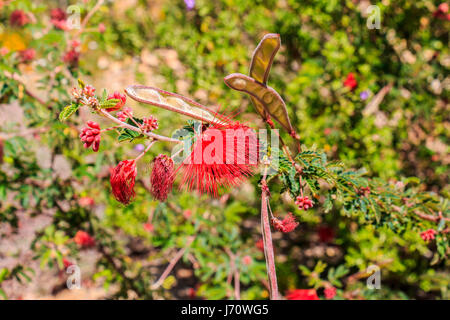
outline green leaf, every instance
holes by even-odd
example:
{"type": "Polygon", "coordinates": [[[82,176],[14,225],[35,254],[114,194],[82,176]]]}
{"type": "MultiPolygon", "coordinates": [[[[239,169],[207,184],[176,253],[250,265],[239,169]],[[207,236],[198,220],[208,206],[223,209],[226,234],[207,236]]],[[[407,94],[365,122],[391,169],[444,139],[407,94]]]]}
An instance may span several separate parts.
{"type": "Polygon", "coordinates": [[[100,108],[104,109],[107,108],[113,108],[119,101],[119,99],[110,99],[108,100],[102,100],[99,104],[100,108]]]}
{"type": "Polygon", "coordinates": [[[79,105],[75,103],[72,103],[72,104],[65,107],[61,112],[59,116],[59,120],[61,121],[65,121],[77,111],[79,107],[79,105]]]}

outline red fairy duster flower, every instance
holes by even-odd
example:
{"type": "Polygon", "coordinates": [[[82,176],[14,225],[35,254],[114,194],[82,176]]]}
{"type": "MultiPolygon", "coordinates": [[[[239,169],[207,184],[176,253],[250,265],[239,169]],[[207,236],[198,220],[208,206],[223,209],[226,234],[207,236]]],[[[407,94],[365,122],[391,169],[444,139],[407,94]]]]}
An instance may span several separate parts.
{"type": "Polygon", "coordinates": [[[93,237],[90,236],[87,232],[79,230],[73,238],[74,242],[82,247],[90,247],[95,245],[95,241],[93,237]]]}
{"type": "Polygon", "coordinates": [[[256,243],[255,246],[256,244],[256,248],[263,252],[264,252],[264,243],[263,239],[259,239],[256,243]]]}
{"type": "Polygon", "coordinates": [[[143,226],[144,230],[146,230],[147,232],[151,232],[155,229],[154,228],[153,224],[149,223],[144,223],[143,226]]]}
{"type": "Polygon", "coordinates": [[[105,109],[109,112],[120,110],[125,104],[126,100],[126,98],[125,94],[123,94],[117,91],[116,91],[112,94],[108,95],[108,100],[113,99],[119,99],[119,102],[113,107],[105,109]]]}
{"type": "Polygon", "coordinates": [[[332,286],[328,286],[330,287],[325,288],[324,292],[326,299],[333,299],[336,295],[336,288],[332,286]]]}
{"type": "Polygon", "coordinates": [[[29,23],[30,21],[29,17],[26,14],[23,10],[16,10],[12,12],[10,16],[10,24],[13,26],[21,27],[29,23]]]}
{"type": "Polygon", "coordinates": [[[429,241],[435,239],[435,236],[437,232],[433,229],[428,229],[428,230],[421,232],[420,235],[423,240],[428,242],[429,241]]]}
{"type": "Polygon", "coordinates": [[[174,173],[174,164],[173,160],[169,157],[163,154],[162,154],[155,158],[151,175],[150,179],[151,185],[151,192],[153,196],[157,199],[161,201],[165,201],[167,199],[168,193],[172,190],[172,186],[174,181],[175,174],[174,173]]]}
{"type": "Polygon", "coordinates": [[[87,121],[87,123],[88,127],[82,129],[82,131],[79,137],[81,138],[82,142],[84,142],[84,148],[88,148],[92,145],[93,152],[97,152],[99,149],[100,142],[101,138],[101,133],[99,124],[93,121],[87,121]]]}
{"type": "Polygon", "coordinates": [[[208,128],[197,135],[189,156],[187,156],[180,167],[184,171],[181,185],[191,189],[195,189],[201,192],[207,192],[217,196],[219,187],[236,186],[246,178],[253,174],[252,170],[257,166],[258,152],[258,140],[255,131],[248,127],[223,116],[219,115],[219,121],[215,122],[208,128]]]}
{"type": "Polygon", "coordinates": [[[287,233],[292,231],[297,227],[299,223],[297,222],[296,222],[295,218],[291,212],[290,211],[282,221],[277,218],[272,218],[271,222],[275,229],[284,233],[287,233]]]}
{"type": "Polygon", "coordinates": [[[303,196],[298,196],[296,199],[295,204],[297,204],[299,209],[301,210],[302,209],[306,211],[307,210],[312,207],[313,207],[313,203],[314,204],[312,200],[310,200],[308,196],[302,197],[303,196]]]}
{"type": "Polygon", "coordinates": [[[137,175],[136,162],[135,160],[124,160],[119,163],[115,168],[111,170],[110,181],[114,197],[120,202],[126,205],[130,203],[135,194],[134,188],[136,175],[137,175]]]}
{"type": "Polygon", "coordinates": [[[344,86],[350,88],[348,89],[354,90],[357,86],[358,84],[353,73],[349,73],[347,76],[347,77],[344,82],[344,86]]]}
{"type": "Polygon", "coordinates": [[[50,13],[51,19],[51,23],[57,28],[62,30],[66,30],[67,29],[66,18],[67,20],[67,15],[65,11],[59,8],[55,8],[57,9],[52,9],[50,13]]]}
{"type": "Polygon", "coordinates": [[[294,289],[296,290],[292,290],[287,293],[286,298],[289,300],[319,300],[319,298],[315,289],[294,289]]]}

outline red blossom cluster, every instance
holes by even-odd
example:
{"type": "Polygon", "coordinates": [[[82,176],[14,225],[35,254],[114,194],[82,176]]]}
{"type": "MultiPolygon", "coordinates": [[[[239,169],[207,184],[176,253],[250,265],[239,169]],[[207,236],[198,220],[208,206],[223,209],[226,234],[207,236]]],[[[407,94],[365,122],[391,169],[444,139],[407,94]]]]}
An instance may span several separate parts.
{"type": "Polygon", "coordinates": [[[131,116],[133,116],[133,112],[131,108],[127,107],[125,107],[122,109],[123,110],[116,113],[116,116],[120,121],[124,122],[131,116]]]}
{"type": "Polygon", "coordinates": [[[25,63],[28,62],[32,61],[35,57],[36,56],[36,52],[35,49],[31,48],[30,49],[26,49],[21,51],[19,51],[19,55],[21,62],[25,63]]]}
{"type": "Polygon", "coordinates": [[[77,66],[79,61],[80,55],[80,49],[79,51],[80,42],[77,40],[72,40],[70,44],[70,48],[63,56],[62,60],[66,63],[73,66],[77,66]]]}
{"type": "Polygon", "coordinates": [[[343,85],[351,90],[354,90],[357,86],[358,84],[356,79],[353,73],[349,73],[344,81],[343,85]]]}
{"type": "Polygon", "coordinates": [[[295,203],[301,211],[302,209],[306,211],[307,210],[310,208],[312,208],[314,204],[312,200],[307,196],[301,197],[303,196],[298,196],[296,199],[295,203]]]}
{"type": "Polygon", "coordinates": [[[27,14],[22,10],[15,10],[11,13],[10,18],[10,22],[11,26],[22,27],[30,22],[30,20],[27,14]]]}
{"type": "Polygon", "coordinates": [[[320,300],[315,289],[296,289],[287,292],[286,297],[289,300],[320,300]]]}
{"type": "Polygon", "coordinates": [[[67,15],[65,11],[60,8],[54,8],[56,9],[52,9],[50,13],[51,23],[58,29],[62,30],[66,30],[68,29],[66,19],[67,19],[67,15]]]}
{"type": "Polygon", "coordinates": [[[427,241],[433,240],[435,239],[435,235],[437,234],[436,230],[432,229],[428,229],[428,230],[421,232],[420,235],[423,240],[429,242],[427,241]]]}
{"type": "Polygon", "coordinates": [[[89,148],[92,144],[92,148],[94,152],[98,152],[101,139],[101,132],[99,124],[93,121],[87,121],[87,123],[86,123],[88,127],[83,128],[81,133],[79,137],[81,138],[82,142],[84,142],[84,148],[89,148]]]}
{"type": "Polygon", "coordinates": [[[110,183],[112,188],[112,192],[115,198],[120,202],[126,205],[129,204],[135,195],[134,187],[135,183],[135,179],[137,175],[136,162],[135,160],[124,160],[119,163],[115,168],[111,170],[110,179],[110,183]]]}
{"type": "Polygon", "coordinates": [[[94,246],[95,245],[95,241],[93,237],[91,237],[87,232],[80,230],[78,230],[73,239],[75,243],[82,247],[86,247],[85,248],[94,246]]]}
{"type": "Polygon", "coordinates": [[[284,233],[287,233],[292,231],[297,227],[299,223],[295,220],[295,218],[291,212],[289,212],[285,217],[283,220],[279,220],[278,218],[274,217],[270,220],[272,224],[275,229],[284,233]]]}
{"type": "Polygon", "coordinates": [[[433,14],[434,17],[440,19],[450,21],[449,5],[446,3],[441,3],[438,7],[438,8],[433,14]]]}
{"type": "Polygon", "coordinates": [[[158,127],[158,120],[152,116],[150,116],[143,119],[142,130],[144,130],[146,132],[150,132],[157,129],[158,127]]]}
{"type": "Polygon", "coordinates": [[[172,159],[164,154],[160,154],[160,155],[156,157],[154,161],[153,168],[150,179],[151,185],[151,192],[153,196],[157,199],[161,201],[165,201],[167,199],[168,193],[172,190],[172,186],[174,181],[175,174],[174,173],[174,163],[172,159]]]}

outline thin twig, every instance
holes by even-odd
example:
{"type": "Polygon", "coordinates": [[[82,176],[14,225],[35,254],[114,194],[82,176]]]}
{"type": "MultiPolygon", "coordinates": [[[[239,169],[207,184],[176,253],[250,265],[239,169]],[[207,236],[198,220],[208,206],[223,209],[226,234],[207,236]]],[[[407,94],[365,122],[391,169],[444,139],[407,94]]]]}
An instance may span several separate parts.
{"type": "Polygon", "coordinates": [[[192,236],[187,239],[185,247],[179,250],[175,256],[172,259],[158,280],[152,285],[151,286],[151,290],[155,290],[161,286],[172,270],[175,266],[176,264],[181,258],[184,254],[187,249],[194,240],[195,240],[196,236],[192,236]]]}

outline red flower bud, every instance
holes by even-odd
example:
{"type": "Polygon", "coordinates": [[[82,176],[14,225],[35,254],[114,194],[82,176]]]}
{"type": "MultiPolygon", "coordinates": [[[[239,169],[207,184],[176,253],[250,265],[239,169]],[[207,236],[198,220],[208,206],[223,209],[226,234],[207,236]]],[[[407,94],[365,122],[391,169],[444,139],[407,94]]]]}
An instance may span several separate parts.
{"type": "Polygon", "coordinates": [[[120,202],[126,205],[134,198],[135,194],[134,188],[136,175],[137,175],[136,162],[135,160],[124,160],[119,163],[115,168],[111,170],[110,181],[114,197],[120,202]]]}
{"type": "Polygon", "coordinates": [[[435,236],[437,232],[433,229],[428,229],[428,230],[421,232],[420,235],[423,240],[428,242],[429,241],[435,239],[435,236]]]}
{"type": "Polygon", "coordinates": [[[319,300],[319,298],[315,289],[294,289],[296,290],[292,290],[287,293],[286,298],[289,300],[319,300]]]}
{"type": "Polygon", "coordinates": [[[306,211],[307,210],[310,208],[312,208],[314,203],[312,202],[314,201],[310,200],[308,196],[303,197],[299,196],[296,199],[295,204],[297,204],[299,209],[301,210],[302,209],[306,211]]]}
{"type": "Polygon", "coordinates": [[[146,132],[150,132],[157,129],[158,127],[158,120],[155,118],[151,116],[150,116],[143,119],[143,127],[142,129],[146,132]]]}
{"type": "Polygon", "coordinates": [[[162,154],[155,158],[151,175],[150,179],[151,185],[151,192],[153,196],[157,199],[164,202],[167,198],[169,192],[171,192],[175,176],[174,171],[174,164],[173,160],[169,157],[163,154],[162,154]]]}
{"type": "Polygon", "coordinates": [[[353,73],[349,73],[347,76],[347,77],[344,82],[344,86],[349,88],[349,89],[353,90],[357,87],[358,83],[357,84],[356,78],[355,78],[353,73]]]}
{"type": "Polygon", "coordinates": [[[96,122],[92,121],[88,121],[87,123],[88,127],[83,128],[81,133],[79,136],[84,143],[84,147],[89,148],[92,144],[92,148],[94,152],[98,152],[101,138],[101,134],[100,127],[96,122]]]}

